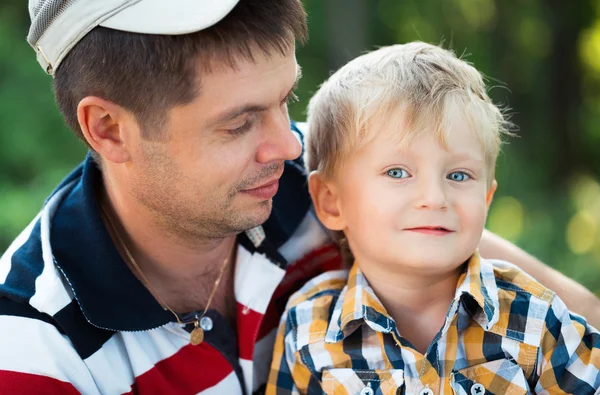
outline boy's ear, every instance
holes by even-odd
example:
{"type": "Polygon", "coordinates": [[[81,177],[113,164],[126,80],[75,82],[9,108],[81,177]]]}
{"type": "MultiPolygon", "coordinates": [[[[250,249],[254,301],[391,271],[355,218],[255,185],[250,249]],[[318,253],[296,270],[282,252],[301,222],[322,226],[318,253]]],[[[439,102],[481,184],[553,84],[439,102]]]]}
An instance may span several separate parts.
{"type": "Polygon", "coordinates": [[[496,180],[494,180],[487,193],[486,198],[486,203],[488,210],[489,208],[491,203],[493,199],[493,197],[497,188],[498,184],[496,180]]]}
{"type": "Polygon", "coordinates": [[[322,174],[318,171],[314,171],[309,175],[308,182],[309,190],[317,216],[324,226],[331,230],[341,231],[345,228],[345,224],[339,205],[339,196],[336,186],[332,182],[325,180],[322,174]]]}

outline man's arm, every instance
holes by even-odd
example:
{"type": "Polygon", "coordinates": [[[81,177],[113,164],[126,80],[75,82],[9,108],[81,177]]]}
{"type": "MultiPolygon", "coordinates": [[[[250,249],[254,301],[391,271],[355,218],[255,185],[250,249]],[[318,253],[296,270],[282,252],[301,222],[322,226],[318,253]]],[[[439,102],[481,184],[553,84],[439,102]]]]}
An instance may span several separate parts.
{"type": "Polygon", "coordinates": [[[480,246],[480,252],[483,257],[497,259],[505,260],[513,263],[532,276],[541,283],[556,292],[561,299],[565,302],[569,309],[585,317],[590,324],[596,328],[600,328],[600,299],[584,287],[561,273],[545,264],[508,241],[486,230],[484,230],[480,246]]]}

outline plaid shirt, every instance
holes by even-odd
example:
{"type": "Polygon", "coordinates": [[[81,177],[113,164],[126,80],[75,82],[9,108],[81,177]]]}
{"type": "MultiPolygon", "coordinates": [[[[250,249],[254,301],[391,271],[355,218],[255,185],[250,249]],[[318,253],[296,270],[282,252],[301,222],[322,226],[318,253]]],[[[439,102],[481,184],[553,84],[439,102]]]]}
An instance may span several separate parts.
{"type": "Polygon", "coordinates": [[[356,264],[350,271],[336,271],[323,274],[308,283],[291,298],[280,325],[266,394],[417,394],[426,395],[449,394],[482,395],[486,394],[571,393],[578,395],[600,393],[600,333],[579,316],[572,314],[554,293],[506,262],[486,260],[475,254],[466,265],[442,328],[435,337],[424,355],[414,349],[408,341],[399,335],[395,323],[376,296],[356,264]]]}

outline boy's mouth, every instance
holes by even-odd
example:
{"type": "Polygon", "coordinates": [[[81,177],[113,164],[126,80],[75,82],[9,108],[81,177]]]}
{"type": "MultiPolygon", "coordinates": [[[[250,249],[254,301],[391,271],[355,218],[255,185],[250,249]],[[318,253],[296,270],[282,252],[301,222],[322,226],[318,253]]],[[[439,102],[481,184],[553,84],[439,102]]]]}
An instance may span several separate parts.
{"type": "Polygon", "coordinates": [[[441,236],[447,235],[453,233],[454,233],[454,231],[449,229],[442,226],[421,226],[417,227],[407,228],[405,230],[409,231],[428,235],[441,236]]]}

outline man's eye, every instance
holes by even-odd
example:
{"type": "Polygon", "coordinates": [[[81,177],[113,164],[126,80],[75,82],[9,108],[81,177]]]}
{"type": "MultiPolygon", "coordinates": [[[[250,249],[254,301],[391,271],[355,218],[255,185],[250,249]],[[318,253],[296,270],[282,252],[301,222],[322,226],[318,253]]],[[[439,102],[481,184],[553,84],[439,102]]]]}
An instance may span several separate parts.
{"type": "Polygon", "coordinates": [[[465,181],[471,178],[469,175],[464,172],[460,171],[456,171],[458,172],[453,172],[448,175],[447,178],[453,181],[455,181],[460,182],[465,181]]]}
{"type": "Polygon", "coordinates": [[[405,170],[400,168],[396,168],[388,170],[386,174],[391,177],[396,179],[400,179],[410,177],[409,173],[405,170]]]}
{"type": "Polygon", "coordinates": [[[299,97],[293,92],[292,92],[284,99],[283,104],[287,104],[288,105],[299,101],[299,97]]]}
{"type": "Polygon", "coordinates": [[[247,120],[243,125],[237,128],[233,129],[228,129],[227,132],[232,135],[239,135],[244,133],[248,131],[252,126],[252,122],[249,120],[247,120]]]}

